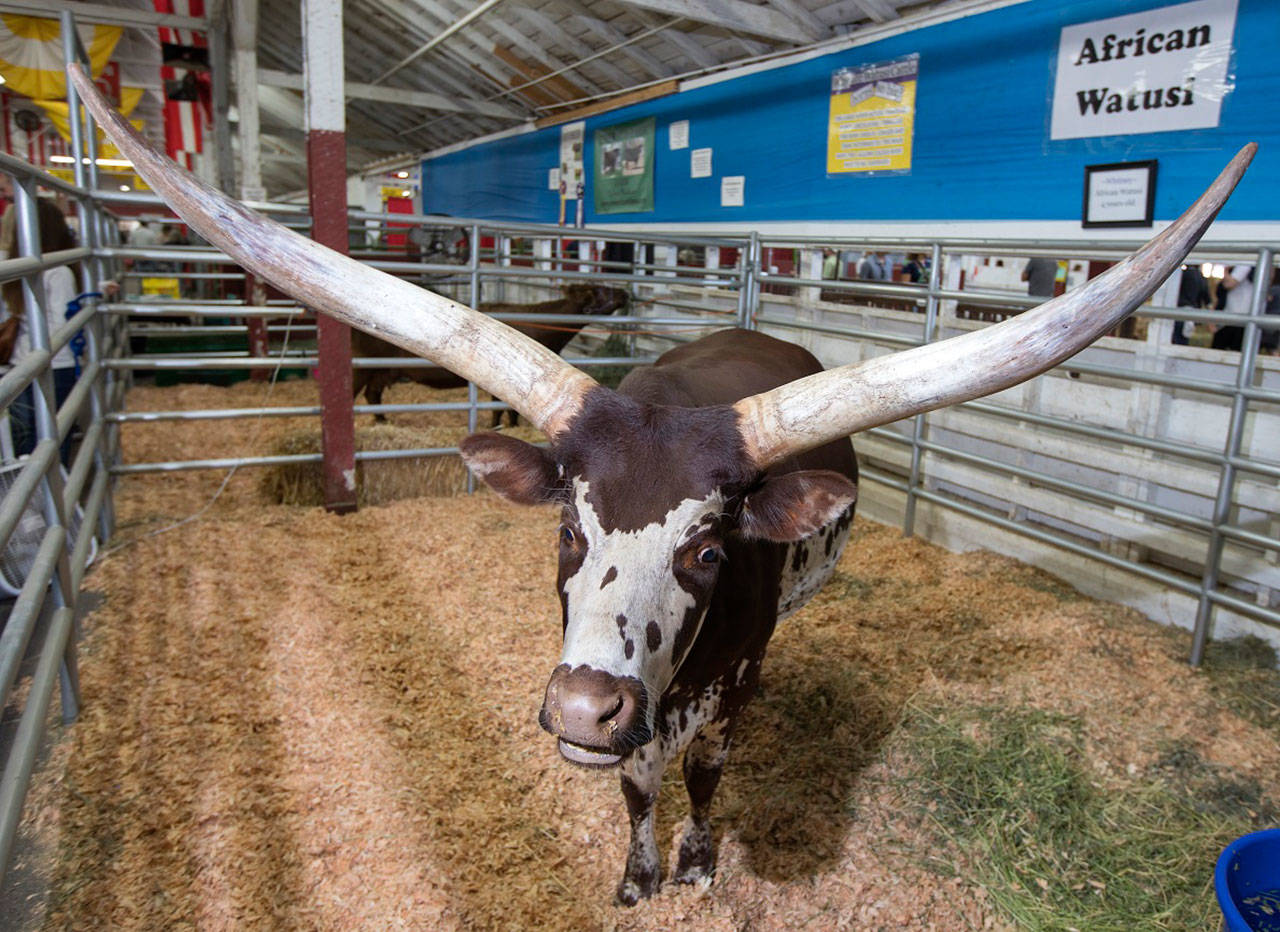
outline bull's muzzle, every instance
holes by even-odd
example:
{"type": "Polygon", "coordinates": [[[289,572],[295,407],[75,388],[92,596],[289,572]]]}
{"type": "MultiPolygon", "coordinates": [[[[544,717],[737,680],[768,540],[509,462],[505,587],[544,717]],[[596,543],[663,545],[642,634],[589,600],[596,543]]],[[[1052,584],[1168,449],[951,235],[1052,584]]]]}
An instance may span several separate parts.
{"type": "Polygon", "coordinates": [[[560,664],[552,673],[539,717],[541,726],[559,739],[559,752],[569,761],[586,766],[605,767],[619,763],[624,754],[650,741],[652,735],[646,721],[647,694],[642,682],[634,677],[621,677],[583,665],[572,669],[566,664],[560,664]]]}

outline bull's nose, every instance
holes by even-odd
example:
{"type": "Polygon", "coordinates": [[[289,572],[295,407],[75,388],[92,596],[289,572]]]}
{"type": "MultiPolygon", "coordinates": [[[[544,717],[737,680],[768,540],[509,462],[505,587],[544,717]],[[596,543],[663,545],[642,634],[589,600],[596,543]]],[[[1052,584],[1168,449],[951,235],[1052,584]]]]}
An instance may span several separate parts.
{"type": "Polygon", "coordinates": [[[620,680],[612,684],[602,684],[604,688],[592,688],[588,690],[560,689],[560,715],[564,730],[568,733],[580,735],[598,734],[608,739],[619,730],[623,730],[635,718],[636,699],[631,690],[624,689],[620,680]]]}
{"type": "Polygon", "coordinates": [[[616,751],[634,747],[648,740],[644,717],[644,687],[635,677],[619,677],[584,665],[571,669],[563,663],[554,671],[548,684],[541,719],[544,728],[561,739],[561,749],[564,755],[580,762],[605,763],[617,762],[616,751]],[[594,753],[609,752],[610,761],[579,760],[594,753]]]}

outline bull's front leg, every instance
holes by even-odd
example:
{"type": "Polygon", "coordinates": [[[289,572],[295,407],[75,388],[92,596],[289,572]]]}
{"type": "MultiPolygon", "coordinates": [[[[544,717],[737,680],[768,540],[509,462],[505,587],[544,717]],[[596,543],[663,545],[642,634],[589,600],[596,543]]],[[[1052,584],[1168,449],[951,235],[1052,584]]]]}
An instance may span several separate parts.
{"type": "Polygon", "coordinates": [[[709,723],[695,736],[684,757],[683,774],[691,805],[691,814],[682,839],[673,880],[678,883],[692,884],[711,879],[714,873],[714,848],[709,819],[711,803],[719,782],[728,751],[732,731],[731,722],[726,718],[709,723]]]}
{"type": "Polygon", "coordinates": [[[617,889],[617,901],[623,905],[631,906],[657,892],[661,881],[661,865],[655,837],[655,808],[665,764],[656,747],[639,750],[624,769],[621,779],[622,790],[627,806],[630,824],[630,842],[624,875],[617,889]]]}

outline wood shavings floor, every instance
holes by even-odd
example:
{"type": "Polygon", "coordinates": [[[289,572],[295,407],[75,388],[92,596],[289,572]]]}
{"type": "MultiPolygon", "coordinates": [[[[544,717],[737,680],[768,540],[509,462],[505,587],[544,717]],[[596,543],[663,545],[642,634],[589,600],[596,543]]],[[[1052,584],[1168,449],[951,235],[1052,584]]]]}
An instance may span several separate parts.
{"type": "MultiPolygon", "coordinates": [[[[240,477],[201,519],[147,537],[148,532],[198,510],[221,476],[127,478],[119,488],[120,540],[138,539],[101,560],[86,585],[105,596],[82,641],[83,715],[62,737],[33,787],[25,830],[53,836],[57,852],[46,929],[313,929],[710,930],[1003,928],[981,889],[929,873],[885,836],[910,837],[888,781],[882,747],[907,701],[922,693],[991,703],[1009,697],[1083,715],[1111,767],[1140,763],[1165,736],[1182,736],[1217,761],[1252,743],[1252,775],[1275,782],[1280,754],[1217,704],[1183,662],[1184,640],[1111,605],[1092,602],[1034,570],[987,553],[951,554],[861,520],[835,579],[811,606],[781,626],[766,661],[763,689],[740,733],[714,808],[719,868],[711,889],[671,889],[631,910],[611,904],[626,851],[626,814],[615,778],[563,764],[535,716],[559,649],[552,510],[511,507],[490,496],[410,500],[337,518],[317,509],[266,506],[240,477]]],[[[688,805],[674,772],[663,789],[658,838],[671,852],[688,805]]],[[[241,405],[251,390],[185,390],[193,407],[241,405]]],[[[136,435],[131,460],[187,455],[153,451],[136,435]]],[[[172,389],[168,398],[133,395],[136,402],[177,408],[172,389]]]]}

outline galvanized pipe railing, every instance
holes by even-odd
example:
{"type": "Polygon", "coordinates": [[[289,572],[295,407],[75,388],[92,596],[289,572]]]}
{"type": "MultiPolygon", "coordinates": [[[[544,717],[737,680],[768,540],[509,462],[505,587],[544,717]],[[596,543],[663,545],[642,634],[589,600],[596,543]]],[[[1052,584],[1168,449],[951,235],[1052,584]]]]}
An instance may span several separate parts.
{"type": "MultiPolygon", "coordinates": [[[[29,456],[3,465],[11,479],[0,500],[0,545],[14,554],[16,527],[37,515],[43,526],[15,601],[10,605],[0,638],[0,703],[9,704],[23,658],[33,649],[39,658],[21,707],[20,720],[0,776],[0,879],[8,867],[29,780],[40,744],[55,682],[59,684],[63,720],[73,721],[80,704],[75,635],[80,582],[87,566],[95,528],[105,536],[111,529],[105,432],[101,418],[101,384],[106,374],[98,354],[108,347],[112,334],[99,328],[92,299],[70,320],[51,326],[46,298],[44,280],[47,271],[80,262],[80,291],[96,293],[109,262],[97,249],[106,228],[99,209],[88,194],[96,177],[94,127],[90,120],[83,135],[73,90],[69,99],[76,184],[71,185],[8,156],[0,155],[0,170],[12,178],[18,255],[0,263],[0,281],[21,280],[29,351],[0,378],[0,411],[7,420],[17,403],[28,397],[33,408],[35,436],[29,456]],[[43,255],[36,191],[37,184],[75,199],[82,247],[43,255]],[[53,356],[80,332],[85,334],[83,372],[60,405],[50,367],[53,356]],[[78,418],[90,422],[67,475],[59,451],[78,418]],[[80,496],[92,476],[89,497],[80,496]]],[[[62,15],[62,33],[67,60],[87,60],[68,13],[62,15]]]]}

